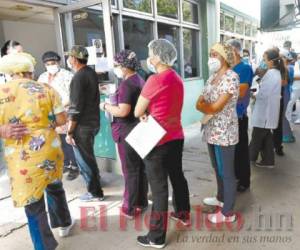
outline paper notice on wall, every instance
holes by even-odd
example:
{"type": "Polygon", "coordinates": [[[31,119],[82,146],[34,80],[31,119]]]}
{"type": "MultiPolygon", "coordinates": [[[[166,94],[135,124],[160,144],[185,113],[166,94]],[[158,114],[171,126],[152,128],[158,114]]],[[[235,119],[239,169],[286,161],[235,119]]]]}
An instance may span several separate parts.
{"type": "Polygon", "coordinates": [[[140,122],[129,134],[125,139],[140,156],[140,157],[144,159],[163,137],[166,133],[166,132],[160,125],[152,116],[148,116],[148,121],[146,122],[140,122]]]}
{"type": "Polygon", "coordinates": [[[109,66],[108,60],[107,57],[98,57],[100,58],[96,58],[95,71],[99,73],[107,72],[111,70],[109,66]]]}
{"type": "Polygon", "coordinates": [[[91,47],[86,47],[87,50],[89,55],[87,65],[96,65],[97,60],[96,53],[96,47],[94,46],[89,46],[91,47]]]}

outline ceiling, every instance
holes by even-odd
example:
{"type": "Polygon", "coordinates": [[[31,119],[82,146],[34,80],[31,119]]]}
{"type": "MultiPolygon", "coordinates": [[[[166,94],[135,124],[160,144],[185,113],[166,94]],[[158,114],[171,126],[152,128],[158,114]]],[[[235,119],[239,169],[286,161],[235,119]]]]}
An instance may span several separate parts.
{"type": "Polygon", "coordinates": [[[21,21],[30,22],[49,23],[53,23],[53,10],[51,7],[47,7],[27,4],[12,0],[0,0],[0,20],[21,21]]]}

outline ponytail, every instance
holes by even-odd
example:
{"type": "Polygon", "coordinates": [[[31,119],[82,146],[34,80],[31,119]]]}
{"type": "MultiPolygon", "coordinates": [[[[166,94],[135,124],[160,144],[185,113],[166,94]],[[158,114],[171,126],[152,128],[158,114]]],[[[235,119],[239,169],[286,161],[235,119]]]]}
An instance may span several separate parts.
{"type": "Polygon", "coordinates": [[[268,49],[265,53],[266,56],[269,61],[273,61],[273,67],[280,71],[282,79],[285,80],[287,80],[288,76],[288,71],[286,67],[285,66],[284,61],[282,57],[280,57],[279,52],[278,50],[273,48],[274,49],[268,49]]]}
{"type": "Polygon", "coordinates": [[[284,61],[282,57],[281,56],[278,60],[278,66],[277,68],[274,62],[274,66],[280,71],[282,79],[285,80],[289,81],[288,80],[288,71],[285,65],[284,61]]]}

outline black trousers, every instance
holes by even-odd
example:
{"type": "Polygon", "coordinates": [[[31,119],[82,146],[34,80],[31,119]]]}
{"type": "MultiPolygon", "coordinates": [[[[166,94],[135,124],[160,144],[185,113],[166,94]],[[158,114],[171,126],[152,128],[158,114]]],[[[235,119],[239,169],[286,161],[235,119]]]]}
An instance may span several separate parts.
{"type": "Polygon", "coordinates": [[[249,187],[250,185],[251,170],[250,169],[249,149],[248,128],[248,118],[245,114],[243,117],[238,119],[239,125],[239,143],[236,145],[235,150],[235,174],[239,184],[245,187],[249,187]]]}
{"type": "Polygon", "coordinates": [[[161,245],[165,242],[168,218],[168,176],[170,179],[173,190],[173,204],[175,213],[179,216],[189,216],[190,210],[189,192],[188,185],[183,173],[182,164],[182,156],[184,140],[174,140],[163,145],[155,147],[145,159],[146,171],[153,197],[153,202],[150,223],[150,229],[148,236],[151,241],[161,245]]]}
{"type": "Polygon", "coordinates": [[[78,125],[74,132],[74,139],[76,144],[73,148],[75,156],[76,161],[82,175],[86,182],[88,191],[95,197],[99,197],[103,196],[103,191],[100,182],[100,176],[98,167],[96,159],[94,153],[94,139],[100,128],[96,128],[85,127],[78,125]]]}
{"type": "MultiPolygon", "coordinates": [[[[35,250],[54,250],[58,244],[54,237],[49,225],[45,205],[45,201],[43,197],[38,201],[29,205],[25,206],[25,211],[28,221],[28,225],[30,232],[31,237],[35,250]]],[[[63,227],[69,226],[71,223],[71,218],[67,203],[64,189],[61,180],[56,182],[48,185],[45,191],[47,200],[50,223],[52,228],[63,227]]]]}
{"type": "Polygon", "coordinates": [[[250,155],[250,160],[254,162],[257,160],[259,153],[261,154],[261,159],[262,159],[261,163],[264,165],[274,165],[275,161],[274,148],[273,141],[273,137],[271,129],[269,129],[254,127],[252,133],[252,139],[249,147],[250,155]]]}
{"type": "Polygon", "coordinates": [[[278,126],[277,129],[273,130],[273,142],[275,150],[282,150],[283,146],[282,147],[283,129],[283,118],[284,102],[283,98],[284,92],[284,88],[282,88],[281,93],[280,107],[279,120],[278,126]]]}

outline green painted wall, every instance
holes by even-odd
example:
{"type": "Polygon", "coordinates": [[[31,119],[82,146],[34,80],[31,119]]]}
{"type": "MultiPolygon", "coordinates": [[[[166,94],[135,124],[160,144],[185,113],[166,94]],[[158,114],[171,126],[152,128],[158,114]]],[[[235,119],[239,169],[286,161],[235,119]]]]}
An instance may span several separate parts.
{"type": "Polygon", "coordinates": [[[203,79],[200,79],[196,80],[191,80],[185,81],[184,86],[185,90],[183,111],[182,116],[182,123],[184,127],[192,124],[199,121],[201,119],[202,115],[199,111],[196,110],[195,105],[198,98],[204,85],[204,83],[203,79]]]}

